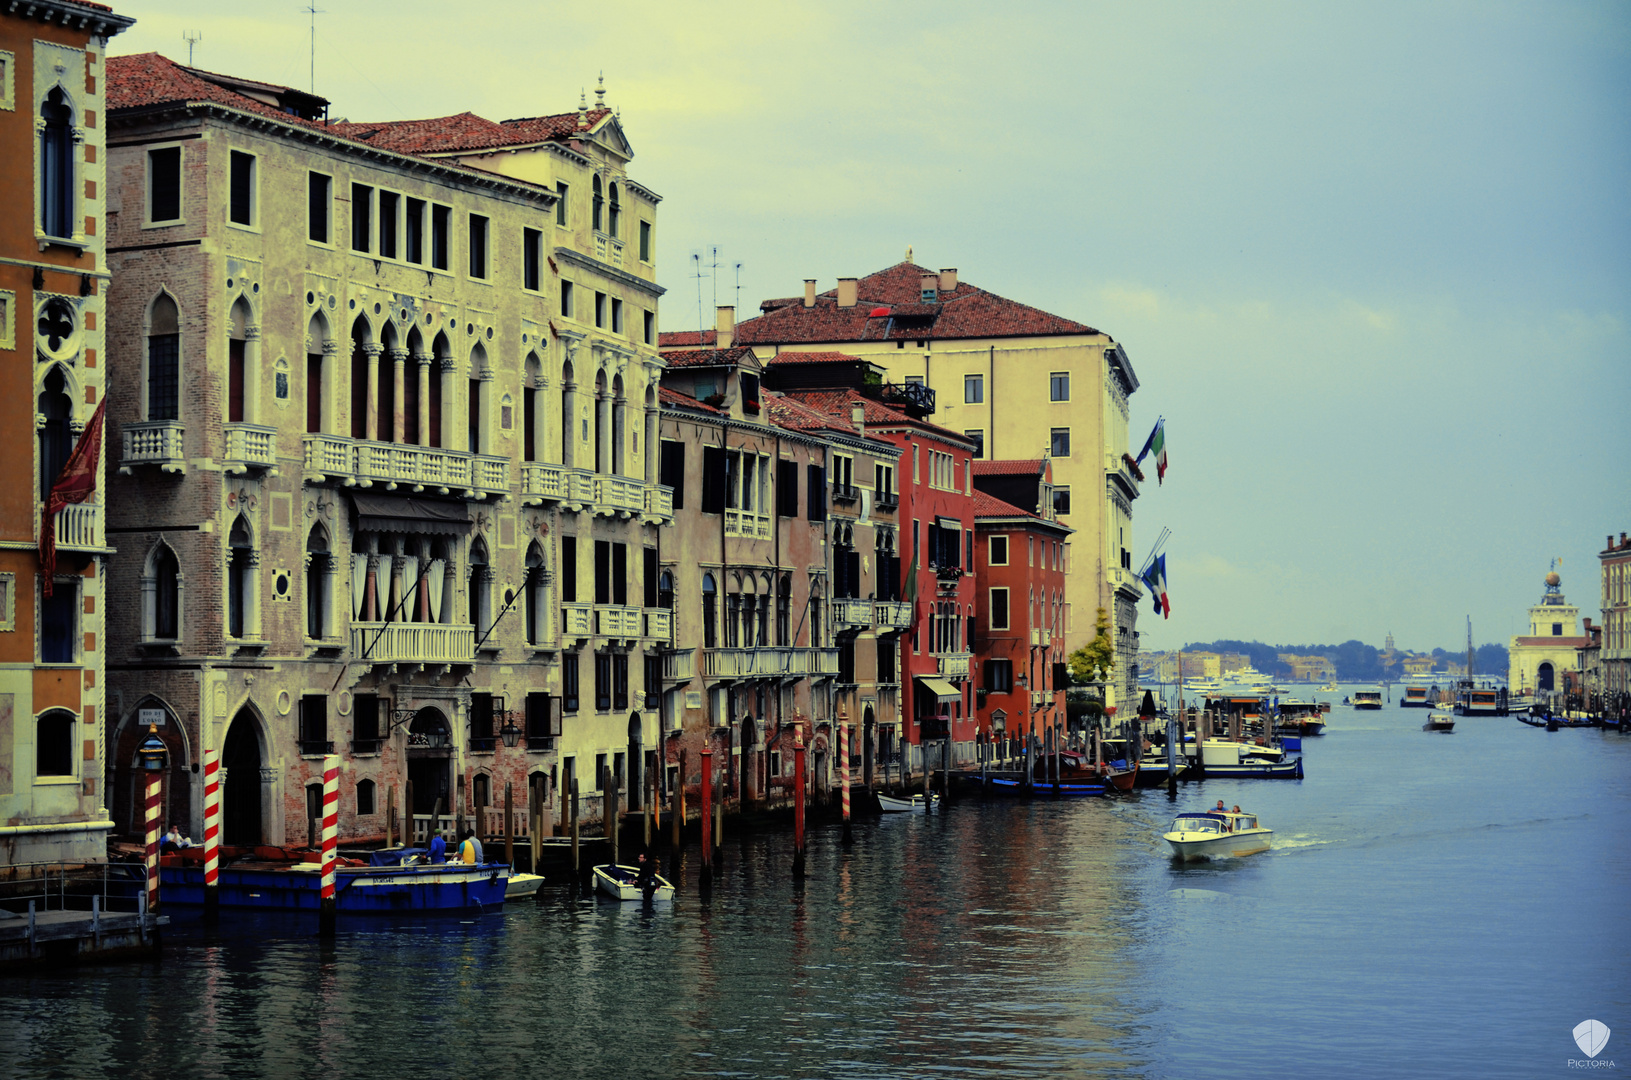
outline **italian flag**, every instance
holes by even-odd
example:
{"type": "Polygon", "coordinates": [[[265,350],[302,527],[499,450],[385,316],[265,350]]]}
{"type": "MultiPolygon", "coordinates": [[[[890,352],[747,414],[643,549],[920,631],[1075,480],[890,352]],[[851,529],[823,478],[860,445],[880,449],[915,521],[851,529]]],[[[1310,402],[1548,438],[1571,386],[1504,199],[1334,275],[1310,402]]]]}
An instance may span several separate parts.
{"type": "Polygon", "coordinates": [[[1170,617],[1170,602],[1168,596],[1164,554],[1155,558],[1140,577],[1150,589],[1152,600],[1156,611],[1162,613],[1164,618],[1170,617]]]}
{"type": "Polygon", "coordinates": [[[1153,452],[1155,456],[1158,476],[1158,486],[1164,481],[1164,475],[1167,468],[1167,456],[1165,448],[1164,431],[1164,419],[1159,419],[1135,462],[1140,463],[1153,452]]]}

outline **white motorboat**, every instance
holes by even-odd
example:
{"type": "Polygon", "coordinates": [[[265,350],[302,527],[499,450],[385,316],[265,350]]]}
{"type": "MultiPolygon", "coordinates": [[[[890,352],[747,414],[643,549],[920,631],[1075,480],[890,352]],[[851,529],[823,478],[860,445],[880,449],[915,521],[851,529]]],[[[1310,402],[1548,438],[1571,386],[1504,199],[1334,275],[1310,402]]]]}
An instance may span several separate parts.
{"type": "MultiPolygon", "coordinates": [[[[641,901],[645,899],[645,891],[639,881],[640,867],[605,864],[593,867],[593,876],[598,891],[614,899],[622,901],[641,901]]],[[[659,874],[653,874],[655,886],[651,896],[653,901],[671,901],[675,892],[672,884],[659,874]]]]}
{"type": "Polygon", "coordinates": [[[1364,710],[1380,710],[1383,706],[1383,694],[1381,688],[1370,688],[1356,689],[1351,696],[1351,704],[1353,708],[1364,710]]]}
{"type": "Polygon", "coordinates": [[[901,798],[879,793],[877,797],[881,812],[885,814],[906,813],[924,814],[939,802],[939,796],[931,794],[927,796],[920,794],[913,795],[909,798],[901,798]]]}
{"type": "Polygon", "coordinates": [[[1259,826],[1256,815],[1243,813],[1211,811],[1183,814],[1176,818],[1163,838],[1170,844],[1176,857],[1185,860],[1219,857],[1242,856],[1268,850],[1272,845],[1272,830],[1259,826]]]}
{"type": "Polygon", "coordinates": [[[507,901],[534,897],[545,880],[540,875],[528,873],[512,873],[507,882],[505,897],[507,901]]]}
{"type": "Polygon", "coordinates": [[[1424,731],[1453,731],[1454,725],[1454,714],[1439,712],[1430,712],[1423,726],[1424,731]]]}

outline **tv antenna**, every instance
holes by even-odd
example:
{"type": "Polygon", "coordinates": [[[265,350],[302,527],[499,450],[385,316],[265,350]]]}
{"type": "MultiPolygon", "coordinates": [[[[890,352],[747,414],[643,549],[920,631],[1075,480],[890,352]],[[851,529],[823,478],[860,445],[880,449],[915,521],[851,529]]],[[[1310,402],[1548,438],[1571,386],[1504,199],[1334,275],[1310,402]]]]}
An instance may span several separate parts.
{"type": "Polygon", "coordinates": [[[308,4],[303,10],[309,13],[311,17],[310,24],[310,92],[315,95],[315,15],[321,13],[326,13],[325,9],[317,9],[314,4],[308,4]]]}
{"type": "Polygon", "coordinates": [[[203,39],[201,31],[191,30],[184,30],[181,35],[188,45],[188,66],[192,68],[193,64],[194,46],[203,39]]]}

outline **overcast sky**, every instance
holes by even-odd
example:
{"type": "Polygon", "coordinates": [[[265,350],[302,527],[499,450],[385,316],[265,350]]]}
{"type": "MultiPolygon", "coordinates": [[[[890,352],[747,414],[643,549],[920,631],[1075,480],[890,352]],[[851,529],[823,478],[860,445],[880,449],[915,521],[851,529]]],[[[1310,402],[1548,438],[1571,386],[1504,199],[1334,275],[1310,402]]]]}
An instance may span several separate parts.
{"type": "MultiPolygon", "coordinates": [[[[700,282],[704,308],[740,297],[741,308],[898,263],[910,243],[920,264],[958,267],[964,280],[1105,330],[1125,345],[1143,385],[1133,399],[1134,444],[1167,417],[1171,486],[1148,484],[1134,508],[1138,559],[1165,526],[1173,617],[1140,619],[1149,649],[1226,636],[1292,644],[1395,637],[1402,648],[1461,647],[1468,615],[1479,643],[1522,632],[1551,559],[1560,556],[1566,595],[1599,618],[1597,554],[1607,534],[1631,527],[1631,7],[1624,3],[1088,4],[891,3],[581,4],[327,0],[316,20],[316,87],[339,117],[379,121],[471,111],[495,120],[571,110],[601,72],[637,154],[630,173],[663,195],[658,232],[665,329],[698,324],[696,256],[718,246],[721,273],[700,282]]],[[[114,3],[139,23],[112,43],[115,54],[155,50],[185,62],[184,30],[198,31],[197,66],[307,88],[311,19],[298,3],[114,3]]]]}

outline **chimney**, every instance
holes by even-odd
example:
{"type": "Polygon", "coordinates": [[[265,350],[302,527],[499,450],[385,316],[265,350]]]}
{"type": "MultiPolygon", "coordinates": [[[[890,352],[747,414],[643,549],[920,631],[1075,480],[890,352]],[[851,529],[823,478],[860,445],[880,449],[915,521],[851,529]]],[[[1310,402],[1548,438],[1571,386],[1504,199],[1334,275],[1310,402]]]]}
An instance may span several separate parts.
{"type": "Polygon", "coordinates": [[[864,436],[866,434],[865,413],[864,404],[858,401],[853,401],[851,406],[850,417],[852,425],[858,433],[864,436]]]}
{"type": "Polygon", "coordinates": [[[807,308],[815,307],[816,298],[816,279],[804,279],[804,293],[803,306],[807,308]]]}
{"type": "Polygon", "coordinates": [[[931,303],[938,301],[938,277],[933,274],[925,274],[920,276],[920,302],[931,303]]]}
{"type": "Polygon", "coordinates": [[[734,339],[734,307],[722,305],[716,309],[716,338],[715,347],[719,349],[731,349],[734,339]]]}
{"type": "Polygon", "coordinates": [[[858,278],[851,277],[849,278],[839,278],[837,286],[837,307],[842,308],[852,308],[856,306],[858,298],[858,278]]]}
{"type": "Polygon", "coordinates": [[[948,293],[955,291],[958,284],[958,272],[956,268],[941,268],[939,272],[939,292],[948,293]]]}

